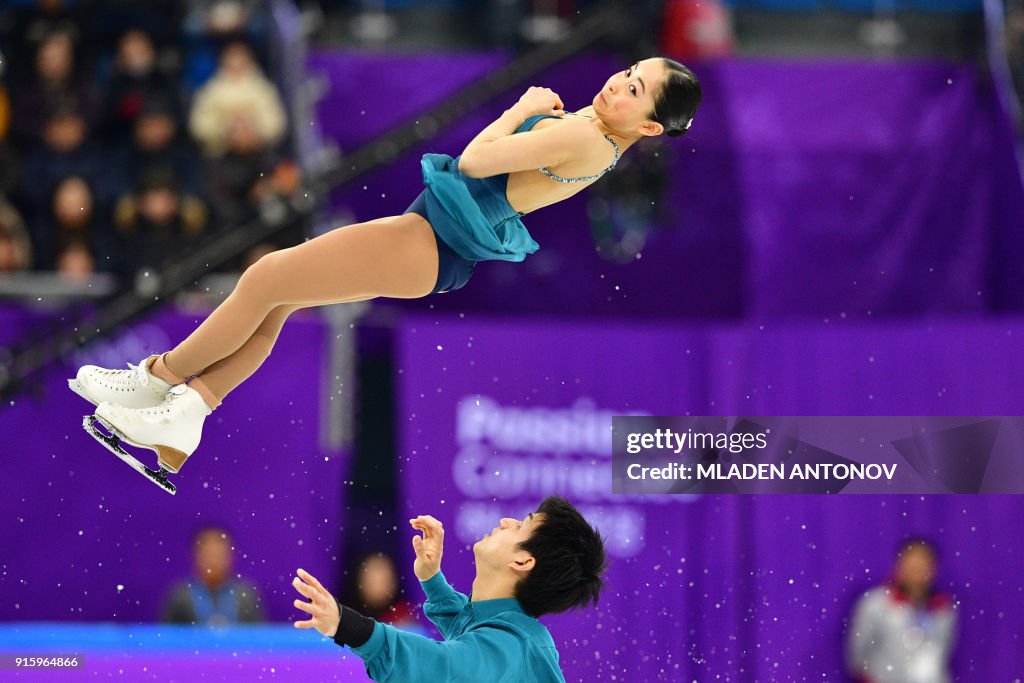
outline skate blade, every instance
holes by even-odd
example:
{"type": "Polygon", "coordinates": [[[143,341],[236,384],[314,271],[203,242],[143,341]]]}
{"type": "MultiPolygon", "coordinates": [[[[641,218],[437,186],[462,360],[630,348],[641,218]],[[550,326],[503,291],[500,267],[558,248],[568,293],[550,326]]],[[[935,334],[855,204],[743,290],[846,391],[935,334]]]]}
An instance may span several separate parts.
{"type": "Polygon", "coordinates": [[[89,402],[94,405],[98,405],[98,403],[91,398],[84,390],[76,379],[67,379],[68,387],[75,393],[89,402]]]}
{"type": "Polygon", "coordinates": [[[164,469],[154,470],[149,468],[126,451],[120,444],[121,440],[138,447],[146,447],[129,440],[115,428],[101,418],[94,415],[83,416],[83,429],[123,461],[158,486],[173,496],[177,488],[167,480],[168,471],[164,469]],[[109,433],[104,433],[99,427],[101,426],[109,433]]]}

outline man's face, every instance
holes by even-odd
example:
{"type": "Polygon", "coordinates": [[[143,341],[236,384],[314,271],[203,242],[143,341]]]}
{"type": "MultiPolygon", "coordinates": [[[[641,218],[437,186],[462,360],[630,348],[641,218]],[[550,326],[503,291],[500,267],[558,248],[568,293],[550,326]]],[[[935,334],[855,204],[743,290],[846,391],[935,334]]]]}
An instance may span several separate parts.
{"type": "Polygon", "coordinates": [[[374,556],[367,559],[362,567],[359,579],[359,589],[366,605],[379,609],[388,606],[394,598],[397,591],[397,580],[394,567],[390,560],[381,556],[374,556]]]}
{"type": "Polygon", "coordinates": [[[232,553],[230,542],[227,537],[216,531],[205,531],[197,540],[194,559],[197,574],[205,583],[215,585],[220,583],[230,574],[232,566],[232,553]]]}
{"type": "Polygon", "coordinates": [[[179,195],[171,189],[160,187],[145,190],[140,194],[139,201],[140,212],[151,222],[161,225],[166,224],[174,218],[179,208],[179,195]]]}
{"type": "Polygon", "coordinates": [[[519,544],[528,540],[534,531],[542,523],[543,517],[536,513],[532,513],[522,520],[511,518],[502,518],[497,526],[473,546],[478,566],[482,565],[492,569],[500,569],[508,566],[512,563],[521,562],[533,557],[525,551],[517,548],[519,544]]]}
{"type": "Polygon", "coordinates": [[[176,130],[176,122],[170,114],[164,113],[147,113],[140,116],[137,120],[135,126],[135,138],[138,145],[143,149],[149,151],[158,151],[164,149],[173,141],[176,130]]]}
{"type": "Polygon", "coordinates": [[[896,572],[897,580],[911,591],[925,593],[931,588],[936,572],[935,560],[930,550],[920,546],[913,546],[903,551],[898,559],[896,572]]]}
{"type": "Polygon", "coordinates": [[[49,147],[53,150],[61,153],[71,151],[77,148],[86,140],[86,127],[83,119],[77,115],[71,114],[61,114],[53,117],[47,121],[44,130],[44,139],[49,147]]]}

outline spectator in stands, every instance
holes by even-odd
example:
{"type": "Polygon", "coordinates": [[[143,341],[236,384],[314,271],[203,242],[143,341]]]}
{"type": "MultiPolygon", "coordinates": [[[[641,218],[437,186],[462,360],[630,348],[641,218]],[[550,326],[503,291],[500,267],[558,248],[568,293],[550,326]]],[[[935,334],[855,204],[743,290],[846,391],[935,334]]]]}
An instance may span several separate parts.
{"type": "Polygon", "coordinates": [[[58,253],[55,270],[62,277],[73,280],[87,280],[96,270],[96,262],[85,240],[76,236],[72,236],[63,241],[58,247],[58,253]]]}
{"type": "Polygon", "coordinates": [[[46,220],[34,223],[31,230],[36,257],[36,268],[62,270],[60,263],[69,256],[65,252],[70,252],[75,264],[89,263],[88,269],[77,267],[72,269],[76,275],[95,270],[97,251],[102,241],[100,222],[94,194],[88,182],[82,176],[70,176],[61,180],[54,189],[50,202],[50,210],[46,220]]]}
{"type": "Polygon", "coordinates": [[[0,54],[0,140],[6,139],[10,126],[11,111],[10,108],[10,100],[6,84],[2,78],[5,73],[3,58],[2,54],[0,54]]]}
{"type": "Polygon", "coordinates": [[[232,575],[233,556],[234,552],[233,540],[226,530],[216,527],[208,527],[199,531],[194,538],[193,551],[194,578],[177,584],[164,608],[163,621],[172,623],[202,625],[222,625],[231,623],[263,621],[262,600],[254,586],[241,580],[239,574],[232,575]]]}
{"type": "Polygon", "coordinates": [[[13,205],[0,194],[0,273],[11,273],[29,269],[32,265],[32,251],[30,239],[19,214],[13,205]]]}
{"type": "Polygon", "coordinates": [[[157,68],[166,73],[181,69],[181,22],[184,12],[182,0],[147,0],[140,2],[129,0],[106,0],[102,2],[90,2],[88,16],[90,45],[98,48],[99,58],[104,59],[111,46],[117,45],[122,37],[132,30],[138,30],[145,34],[155,47],[157,68]]]}
{"type": "Polygon", "coordinates": [[[189,50],[189,63],[186,69],[186,81],[198,87],[212,76],[217,67],[217,50],[231,40],[245,40],[248,45],[253,46],[260,57],[266,58],[269,24],[266,3],[261,0],[188,0],[183,26],[189,50]]]}
{"type": "Polygon", "coordinates": [[[189,0],[187,14],[185,19],[186,29],[191,32],[212,37],[232,37],[260,31],[266,20],[262,3],[258,0],[189,0]]]}
{"type": "Polygon", "coordinates": [[[103,123],[105,131],[112,140],[126,139],[149,101],[160,100],[176,119],[179,113],[177,89],[172,80],[158,69],[156,48],[149,34],[137,27],[124,32],[118,43],[114,74],[107,91],[104,104],[103,123]]]}
{"type": "MultiPolygon", "coordinates": [[[[1005,37],[1008,62],[1018,100],[1017,116],[1020,117],[1024,107],[1024,0],[1009,0],[1006,4],[1005,37]]],[[[1024,132],[1024,121],[1018,120],[1018,125],[1024,132]]]]}
{"type": "Polygon", "coordinates": [[[909,539],[899,549],[893,578],[884,585],[867,591],[857,603],[847,637],[847,666],[856,680],[871,683],[948,683],[953,680],[949,668],[954,636],[956,617],[951,597],[935,588],[937,553],[933,544],[923,539],[909,539]]]}
{"type": "Polygon", "coordinates": [[[18,144],[30,144],[38,140],[42,131],[40,113],[59,109],[75,109],[88,127],[93,122],[95,113],[95,99],[88,80],[76,68],[73,39],[70,34],[62,31],[45,36],[37,49],[34,74],[17,88],[17,96],[14,100],[14,129],[18,144]]]}
{"type": "Polygon", "coordinates": [[[148,168],[161,167],[173,169],[186,193],[198,194],[200,187],[199,158],[190,139],[181,133],[175,103],[157,95],[146,100],[134,123],[132,138],[123,154],[119,167],[129,179],[142,178],[148,168]]]}
{"type": "Polygon", "coordinates": [[[5,55],[13,69],[12,82],[21,83],[32,75],[31,65],[37,53],[39,47],[48,36],[59,33],[70,37],[75,45],[82,43],[81,17],[77,9],[65,0],[36,0],[36,2],[22,5],[0,13],[0,43],[4,48],[5,55]]]}
{"type": "Polygon", "coordinates": [[[123,197],[118,201],[115,211],[115,224],[121,243],[119,269],[129,275],[146,266],[157,267],[174,258],[185,247],[199,238],[207,228],[207,210],[199,199],[181,192],[179,182],[172,169],[156,167],[147,170],[141,179],[137,191],[123,197]]]}
{"type": "Polygon", "coordinates": [[[4,78],[5,72],[2,53],[0,55],[0,196],[13,196],[17,188],[18,178],[17,170],[19,166],[13,148],[9,143],[8,138],[11,122],[11,110],[9,93],[4,78]]]}
{"type": "Polygon", "coordinates": [[[190,130],[207,155],[213,157],[223,154],[228,147],[231,129],[240,117],[249,117],[260,147],[271,147],[281,140],[285,132],[286,117],[282,101],[274,84],[265,77],[248,46],[244,42],[234,41],[224,48],[216,74],[196,94],[190,118],[190,130]]]}
{"type": "Polygon", "coordinates": [[[347,584],[342,596],[343,603],[378,621],[396,626],[401,626],[416,623],[415,611],[410,603],[399,596],[399,580],[393,559],[382,551],[362,555],[350,568],[346,578],[347,584]]]}
{"type": "Polygon", "coordinates": [[[30,225],[45,219],[45,214],[49,211],[54,190],[64,178],[74,175],[81,176],[91,183],[111,175],[102,169],[97,150],[87,139],[88,128],[84,119],[76,108],[65,105],[57,108],[48,116],[44,117],[42,144],[33,146],[26,154],[23,165],[20,195],[26,218],[30,225]]]}
{"type": "Polygon", "coordinates": [[[259,131],[257,117],[243,112],[238,112],[231,121],[226,133],[225,152],[207,163],[206,196],[214,208],[219,224],[232,225],[257,217],[260,204],[275,195],[290,193],[298,183],[297,174],[288,172],[295,165],[280,160],[278,155],[267,145],[259,131]]]}

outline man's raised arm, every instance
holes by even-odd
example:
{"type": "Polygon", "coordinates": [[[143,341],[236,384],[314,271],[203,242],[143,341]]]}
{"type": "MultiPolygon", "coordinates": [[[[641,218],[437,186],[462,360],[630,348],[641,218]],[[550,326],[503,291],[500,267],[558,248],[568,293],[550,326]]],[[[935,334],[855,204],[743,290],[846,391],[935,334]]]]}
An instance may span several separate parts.
{"type": "MultiPolygon", "coordinates": [[[[521,641],[511,632],[496,628],[473,630],[454,640],[440,642],[420,635],[403,631],[376,621],[340,604],[313,576],[300,568],[292,586],[308,600],[294,600],[295,607],[310,615],[309,620],[294,622],[297,628],[314,628],[340,645],[347,645],[363,659],[370,677],[377,681],[401,680],[410,683],[443,683],[447,681],[494,680],[496,676],[508,672],[519,672],[525,664],[521,641]]],[[[443,576],[437,574],[428,580],[443,580],[443,576]]]]}
{"type": "Polygon", "coordinates": [[[441,522],[431,516],[420,516],[410,520],[411,526],[423,534],[413,536],[412,541],[416,557],[414,564],[414,571],[427,597],[427,601],[424,605],[424,614],[439,630],[446,640],[458,634],[454,633],[454,622],[469,601],[467,596],[454,590],[444,577],[440,570],[440,564],[443,553],[444,530],[441,522]]]}

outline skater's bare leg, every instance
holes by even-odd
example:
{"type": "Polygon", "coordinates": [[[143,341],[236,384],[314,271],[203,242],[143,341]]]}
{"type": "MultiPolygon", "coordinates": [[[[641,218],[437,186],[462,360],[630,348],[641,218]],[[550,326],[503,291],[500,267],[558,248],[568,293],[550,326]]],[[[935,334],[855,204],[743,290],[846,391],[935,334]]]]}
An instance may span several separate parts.
{"type": "MultiPolygon", "coordinates": [[[[297,246],[268,254],[244,272],[234,291],[191,335],[163,358],[166,369],[183,379],[213,369],[214,364],[236,352],[249,341],[274,310],[280,307],[297,308],[382,297],[417,298],[430,293],[436,281],[438,266],[436,243],[429,223],[418,214],[409,214],[343,227],[297,246]]],[[[277,319],[271,320],[262,337],[267,337],[276,325],[280,329],[282,310],[277,319]]],[[[225,375],[219,389],[230,391],[232,379],[225,375]]],[[[243,374],[242,366],[254,368],[251,362],[239,365],[235,377],[243,374]]],[[[258,338],[259,345],[266,349],[267,340],[258,338]]],[[[254,347],[254,358],[260,357],[259,347],[254,347]]]]}
{"type": "Polygon", "coordinates": [[[229,356],[218,361],[202,372],[200,376],[205,385],[218,400],[222,401],[227,394],[255,372],[268,357],[286,320],[301,305],[283,305],[273,308],[250,338],[236,351],[229,356]]]}
{"type": "Polygon", "coordinates": [[[204,371],[199,376],[216,399],[221,402],[230,392],[256,372],[271,353],[281,330],[289,315],[303,306],[297,305],[283,305],[274,308],[246,343],[233,354],[215,363],[204,371]]]}

